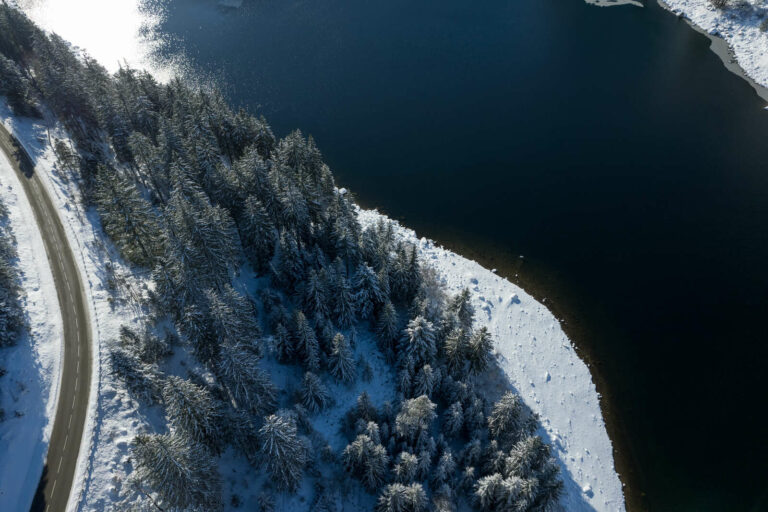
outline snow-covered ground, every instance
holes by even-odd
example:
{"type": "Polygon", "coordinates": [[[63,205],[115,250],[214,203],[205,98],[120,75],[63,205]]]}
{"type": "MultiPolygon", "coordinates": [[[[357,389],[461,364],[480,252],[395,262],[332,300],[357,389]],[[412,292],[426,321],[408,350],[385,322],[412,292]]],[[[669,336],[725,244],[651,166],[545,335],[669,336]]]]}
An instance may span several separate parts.
{"type": "Polygon", "coordinates": [[[764,0],[730,0],[724,9],[716,9],[709,0],[659,0],[673,12],[684,16],[707,33],[723,38],[731,49],[739,65],[750,78],[763,87],[768,87],[768,3],[764,0]]]}
{"type": "Polygon", "coordinates": [[[0,197],[8,209],[10,228],[15,238],[24,295],[22,304],[30,330],[21,336],[16,346],[0,350],[0,365],[8,372],[0,381],[3,391],[0,395],[0,407],[5,409],[6,419],[0,423],[0,510],[7,511],[29,509],[43,466],[56,409],[61,361],[62,321],[55,287],[42,239],[29,202],[16,174],[4,153],[0,150],[0,197]]]}
{"type": "MultiPolygon", "coordinates": [[[[55,137],[66,138],[59,128],[46,122],[14,117],[3,104],[0,108],[0,118],[6,127],[15,134],[35,162],[37,173],[57,208],[84,281],[84,289],[89,303],[93,346],[92,382],[89,410],[68,510],[95,510],[88,502],[93,487],[108,495],[120,486],[119,473],[112,474],[113,458],[125,463],[128,442],[134,437],[143,423],[136,417],[138,413],[135,404],[125,403],[125,394],[121,393],[122,385],[118,385],[104,369],[109,346],[117,341],[120,325],[134,325],[141,315],[131,296],[141,293],[140,284],[128,268],[122,264],[112,245],[106,240],[95,212],[82,210],[78,188],[57,166],[50,142],[55,137]]],[[[16,463],[0,467],[0,487],[16,481],[4,478],[3,472],[7,468],[17,471],[16,463]]],[[[45,453],[43,446],[36,474],[26,483],[35,489],[45,453]]],[[[27,250],[42,254],[46,272],[50,273],[40,239],[39,250],[27,243],[27,250]]],[[[35,225],[33,215],[27,204],[27,211],[20,217],[26,225],[35,225]]],[[[4,507],[0,500],[0,510],[22,510],[26,507],[4,507]]],[[[50,404],[47,418],[53,418],[56,404],[50,404]]],[[[20,256],[23,261],[22,239],[17,235],[20,256]]],[[[55,311],[58,315],[58,304],[54,302],[55,311]]],[[[56,373],[55,384],[59,380],[56,373]]],[[[50,424],[45,432],[50,432],[50,424]]]]}
{"type": "MultiPolygon", "coordinates": [[[[487,327],[494,337],[499,364],[505,375],[494,384],[500,388],[514,388],[532,410],[540,415],[541,428],[538,434],[553,447],[553,453],[561,464],[565,488],[562,504],[566,510],[620,511],[625,509],[622,485],[614,468],[612,448],[601,413],[598,394],[587,366],[581,361],[557,320],[549,310],[517,286],[475,262],[447,250],[424,238],[419,239],[413,231],[399,226],[398,235],[417,244],[423,262],[434,267],[444,279],[447,290],[454,295],[466,287],[471,289],[477,325],[487,327]]],[[[376,222],[383,217],[379,212],[362,210],[359,215],[363,226],[376,222]]]]}

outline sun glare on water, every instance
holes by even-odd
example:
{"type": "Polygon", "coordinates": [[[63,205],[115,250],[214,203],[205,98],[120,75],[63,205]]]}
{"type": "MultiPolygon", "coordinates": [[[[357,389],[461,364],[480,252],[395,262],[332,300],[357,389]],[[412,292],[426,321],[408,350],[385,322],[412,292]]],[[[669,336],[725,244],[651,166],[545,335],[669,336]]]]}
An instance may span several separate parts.
{"type": "Polygon", "coordinates": [[[18,4],[31,19],[48,31],[54,32],[86,52],[111,71],[116,71],[120,65],[126,63],[132,67],[146,69],[152,72],[155,77],[161,80],[167,80],[172,72],[167,67],[160,69],[153,65],[150,56],[152,49],[156,43],[152,38],[153,31],[160,21],[162,13],[145,8],[141,0],[17,0],[18,4]]]}

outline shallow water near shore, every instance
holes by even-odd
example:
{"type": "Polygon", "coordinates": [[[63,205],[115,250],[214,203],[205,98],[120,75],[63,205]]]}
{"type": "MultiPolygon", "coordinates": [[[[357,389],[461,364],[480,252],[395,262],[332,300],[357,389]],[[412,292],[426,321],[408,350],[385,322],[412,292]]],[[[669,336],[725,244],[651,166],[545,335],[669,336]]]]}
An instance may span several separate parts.
{"type": "Polygon", "coordinates": [[[510,278],[550,306],[594,370],[606,416],[631,510],[762,510],[768,506],[764,483],[768,481],[764,365],[768,351],[764,319],[768,310],[768,112],[750,84],[728,71],[709,48],[710,40],[650,0],[643,9],[628,5],[602,10],[578,0],[489,0],[481,5],[451,0],[429,5],[403,1],[374,2],[245,0],[238,8],[221,7],[213,0],[158,0],[166,15],[154,34],[165,42],[160,58],[184,57],[199,76],[220,78],[232,100],[266,116],[280,136],[297,127],[314,136],[341,185],[352,188],[364,206],[376,207],[414,229],[510,278]]]}

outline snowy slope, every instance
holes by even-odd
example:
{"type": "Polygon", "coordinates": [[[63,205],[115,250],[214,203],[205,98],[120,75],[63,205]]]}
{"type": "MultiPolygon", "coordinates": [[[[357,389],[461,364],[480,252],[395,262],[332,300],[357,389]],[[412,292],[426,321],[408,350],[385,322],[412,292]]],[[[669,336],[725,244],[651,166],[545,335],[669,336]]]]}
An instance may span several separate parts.
{"type": "Polygon", "coordinates": [[[721,10],[715,9],[709,0],[661,0],[672,12],[685,16],[694,24],[710,34],[721,37],[729,44],[739,65],[749,77],[762,86],[768,87],[768,5],[762,0],[747,0],[739,1],[731,0],[726,8],[721,10]]]}
{"type": "MultiPolygon", "coordinates": [[[[444,279],[448,293],[456,294],[466,287],[470,288],[477,313],[476,324],[487,327],[494,337],[498,361],[509,382],[500,381],[494,384],[505,389],[510,386],[516,390],[532,410],[540,415],[541,428],[539,433],[551,446],[562,467],[565,489],[562,504],[566,510],[620,511],[625,509],[622,485],[614,468],[612,448],[601,413],[598,395],[588,368],[579,358],[555,317],[548,310],[520,288],[476,263],[443,248],[424,238],[419,239],[412,230],[400,227],[397,234],[418,245],[422,262],[437,269],[444,279]]],[[[385,217],[377,212],[360,210],[360,221],[363,226],[370,225],[385,217]]]]}
{"type": "Polygon", "coordinates": [[[31,504],[43,466],[56,409],[61,361],[62,321],[55,287],[41,236],[30,205],[16,174],[4,153],[0,152],[0,197],[8,209],[10,226],[16,240],[16,247],[24,292],[23,305],[30,331],[21,336],[16,346],[0,350],[0,366],[9,371],[0,381],[3,391],[0,395],[0,406],[6,410],[6,420],[0,423],[0,510],[27,510],[31,504]]]}

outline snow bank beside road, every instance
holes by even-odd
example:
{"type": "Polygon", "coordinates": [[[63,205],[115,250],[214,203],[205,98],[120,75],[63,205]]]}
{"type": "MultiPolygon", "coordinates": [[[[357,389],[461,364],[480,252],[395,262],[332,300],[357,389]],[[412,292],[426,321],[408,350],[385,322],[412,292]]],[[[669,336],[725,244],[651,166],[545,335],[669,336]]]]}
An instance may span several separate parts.
{"type": "Polygon", "coordinates": [[[6,420],[0,423],[0,510],[26,510],[30,507],[43,467],[56,409],[61,364],[62,340],[62,321],[55,286],[43,243],[33,212],[18,177],[4,153],[0,150],[0,197],[8,209],[10,226],[15,237],[24,294],[22,303],[30,331],[22,335],[16,346],[0,350],[0,366],[9,371],[1,380],[0,406],[6,410],[6,420]]]}
{"type": "MultiPolygon", "coordinates": [[[[56,207],[63,224],[81,276],[89,308],[93,359],[88,413],[67,510],[99,510],[108,508],[122,485],[121,477],[124,473],[128,458],[127,444],[143,425],[137,417],[137,405],[125,400],[125,392],[103,368],[111,345],[116,342],[121,324],[133,325],[140,314],[132,300],[132,295],[140,293],[137,281],[129,269],[123,265],[112,244],[106,239],[95,211],[83,209],[78,187],[65,172],[58,169],[49,136],[67,139],[64,130],[54,124],[47,126],[45,121],[15,117],[4,106],[0,106],[0,119],[24,146],[35,164],[37,174],[56,207]],[[104,500],[94,504],[91,499],[104,500]]],[[[55,414],[55,403],[50,412],[49,433],[55,414]]],[[[39,472],[31,484],[33,493],[39,480],[39,472]]],[[[57,374],[54,382],[60,382],[57,374]]],[[[4,482],[0,472],[0,482],[4,482]]]]}
{"type": "Polygon", "coordinates": [[[662,5],[666,5],[675,14],[682,15],[709,34],[723,38],[730,47],[739,65],[750,78],[763,87],[768,87],[768,4],[761,0],[731,0],[724,9],[715,9],[709,0],[661,0],[662,5]]]}
{"type": "MultiPolygon", "coordinates": [[[[399,226],[396,233],[418,246],[423,263],[434,267],[444,279],[448,291],[454,295],[466,287],[471,290],[477,325],[486,326],[493,335],[498,363],[510,381],[495,383],[505,390],[511,385],[533,411],[540,415],[541,428],[539,433],[552,447],[562,469],[565,491],[561,503],[567,511],[588,510],[617,512],[625,509],[622,485],[614,468],[612,447],[601,413],[598,395],[589,370],[576,354],[570,341],[551,312],[520,288],[476,263],[438,246],[426,239],[418,239],[414,231],[399,226]]],[[[387,218],[377,212],[360,210],[361,225],[367,226],[387,218]]]]}

